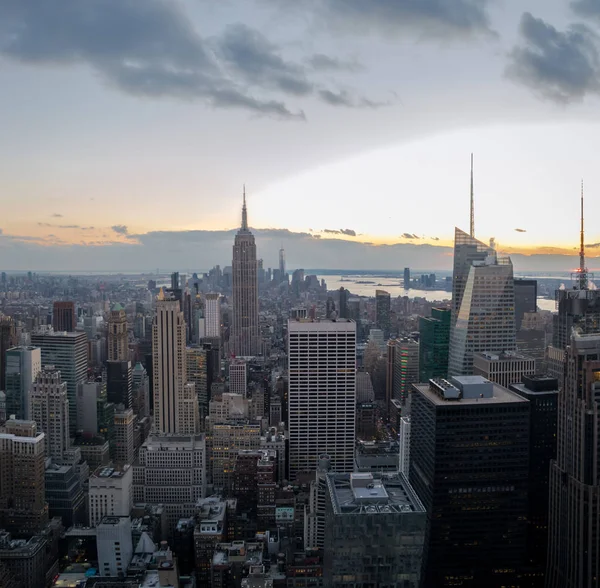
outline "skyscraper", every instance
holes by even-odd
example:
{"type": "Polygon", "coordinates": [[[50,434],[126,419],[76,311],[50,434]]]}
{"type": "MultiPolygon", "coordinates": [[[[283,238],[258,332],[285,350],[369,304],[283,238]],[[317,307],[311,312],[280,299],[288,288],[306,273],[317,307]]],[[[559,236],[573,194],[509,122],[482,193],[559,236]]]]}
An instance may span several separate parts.
{"type": "Polygon", "coordinates": [[[77,385],[87,379],[88,350],[87,337],[84,332],[45,332],[32,333],[31,338],[32,345],[41,348],[41,354],[42,366],[51,365],[61,372],[62,381],[67,383],[67,393],[69,401],[69,416],[70,436],[75,437],[77,425],[77,385]]]}
{"type": "Polygon", "coordinates": [[[56,301],[53,305],[52,325],[55,332],[74,332],[77,324],[75,309],[75,303],[72,301],[56,301]]]}
{"type": "Polygon", "coordinates": [[[128,345],[127,320],[125,311],[121,305],[117,303],[113,307],[108,320],[108,361],[128,361],[128,345]]]}
{"type": "Polygon", "coordinates": [[[281,281],[285,281],[286,277],[286,271],[285,252],[283,248],[283,246],[279,251],[279,273],[280,279],[281,281]]]}
{"type": "Polygon", "coordinates": [[[451,320],[451,311],[446,309],[434,308],[431,311],[431,317],[420,317],[419,322],[419,382],[425,382],[432,378],[447,377],[451,320]]]}
{"type": "Polygon", "coordinates": [[[260,354],[260,344],[258,302],[257,260],[255,238],[248,226],[245,190],[244,190],[241,227],[236,234],[233,249],[232,271],[233,275],[232,288],[233,312],[230,341],[230,349],[236,356],[254,356],[260,354]]]}
{"type": "Polygon", "coordinates": [[[289,479],[293,481],[299,472],[314,472],[320,454],[328,454],[331,459],[332,470],[339,473],[352,472],[354,467],[355,422],[356,414],[356,324],[344,318],[334,321],[322,320],[298,319],[288,321],[289,348],[288,355],[289,378],[288,399],[289,437],[289,479]]]}
{"type": "Polygon", "coordinates": [[[384,337],[386,339],[390,337],[391,321],[391,298],[389,293],[383,290],[376,290],[375,296],[376,300],[376,324],[379,329],[383,331],[384,337]]]}
{"type": "Polygon", "coordinates": [[[248,367],[245,361],[238,359],[231,360],[229,367],[229,393],[239,394],[245,397],[247,395],[248,373],[248,367]]]}
{"type": "Polygon", "coordinates": [[[69,427],[69,402],[67,392],[67,383],[62,381],[61,374],[54,366],[44,366],[32,386],[31,393],[31,413],[32,419],[37,424],[38,430],[45,434],[46,456],[61,460],[70,446],[69,427]]]}
{"type": "Polygon", "coordinates": [[[496,588],[520,585],[518,580],[525,558],[529,463],[529,402],[518,395],[479,376],[467,376],[414,385],[411,403],[411,431],[409,479],[424,505],[429,518],[426,546],[425,587],[451,586],[496,588]]]}
{"type": "Polygon", "coordinates": [[[515,303],[515,315],[516,331],[520,330],[525,313],[537,312],[537,280],[529,279],[514,279],[515,303]]]}
{"type": "Polygon", "coordinates": [[[473,367],[473,353],[488,351],[513,351],[516,347],[516,334],[515,325],[513,267],[510,258],[498,257],[493,249],[485,260],[472,262],[461,296],[459,311],[452,329],[449,354],[449,375],[471,375],[473,367]]]}
{"type": "Polygon", "coordinates": [[[15,325],[12,317],[5,316],[0,314],[0,390],[5,390],[6,358],[6,351],[16,345],[16,340],[15,325]]]}
{"type": "Polygon", "coordinates": [[[193,408],[198,414],[198,406],[195,390],[191,392],[189,388],[194,388],[193,384],[187,385],[186,327],[179,300],[166,296],[162,290],[157,297],[156,312],[153,327],[153,371],[154,417],[155,431],[162,433],[173,433],[190,434],[190,427],[195,428],[199,423],[199,416],[194,417],[193,408]],[[194,395],[192,407],[190,394],[194,395]]]}
{"type": "Polygon", "coordinates": [[[221,338],[221,295],[217,293],[210,293],[205,296],[204,314],[205,324],[205,332],[204,336],[207,338],[221,338]]]}
{"type": "Polygon", "coordinates": [[[406,267],[405,269],[404,267],[404,275],[403,279],[404,283],[404,289],[406,290],[410,289],[410,280],[411,282],[410,273],[410,268],[406,267]]]}
{"type": "Polygon", "coordinates": [[[340,287],[339,292],[339,317],[344,319],[350,318],[348,305],[349,293],[344,287],[340,287]]]}
{"type": "Polygon", "coordinates": [[[30,419],[30,394],[31,386],[41,369],[41,350],[36,347],[13,347],[7,351],[5,356],[6,364],[6,415],[15,415],[17,419],[30,419]]]}
{"type": "Polygon", "coordinates": [[[393,399],[400,401],[404,404],[406,402],[411,386],[419,381],[419,357],[420,343],[413,339],[408,337],[404,337],[399,339],[389,340],[387,347],[386,392],[386,402],[389,409],[389,402],[393,399]]]}

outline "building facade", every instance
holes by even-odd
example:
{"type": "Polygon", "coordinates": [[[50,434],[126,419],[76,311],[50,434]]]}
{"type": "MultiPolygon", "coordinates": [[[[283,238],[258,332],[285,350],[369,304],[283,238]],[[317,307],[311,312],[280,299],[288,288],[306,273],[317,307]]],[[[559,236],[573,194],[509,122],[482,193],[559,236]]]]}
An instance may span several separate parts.
{"type": "Polygon", "coordinates": [[[89,523],[91,527],[97,526],[105,516],[117,516],[122,517],[129,516],[133,503],[133,468],[129,465],[122,468],[102,467],[95,470],[89,479],[88,505],[89,523]]]}
{"type": "Polygon", "coordinates": [[[6,414],[13,415],[18,419],[30,419],[30,389],[41,369],[41,350],[36,347],[14,347],[5,352],[6,382],[5,386],[6,400],[6,414]]]}
{"type": "Polygon", "coordinates": [[[293,480],[301,472],[314,472],[320,454],[330,455],[333,470],[339,473],[353,472],[356,417],[356,325],[352,320],[340,319],[335,321],[302,319],[288,321],[288,371],[289,375],[288,398],[289,440],[289,479],[293,480]]]}
{"type": "Polygon", "coordinates": [[[391,299],[390,294],[386,291],[377,289],[375,293],[376,309],[376,322],[377,328],[383,331],[384,339],[389,339],[391,327],[391,299]]]}
{"type": "Polygon", "coordinates": [[[112,309],[108,321],[107,329],[108,351],[108,361],[129,361],[128,346],[127,320],[125,311],[121,305],[117,302],[112,309]]]}
{"type": "Polygon", "coordinates": [[[76,330],[77,322],[75,308],[75,303],[72,301],[57,301],[53,303],[52,325],[54,332],[72,332],[76,330]]]}
{"type": "Polygon", "coordinates": [[[535,359],[514,351],[496,353],[492,352],[475,353],[473,356],[473,374],[482,376],[504,387],[508,387],[512,384],[521,383],[524,376],[533,376],[536,372],[536,364],[535,359]]]}
{"type": "Polygon", "coordinates": [[[205,335],[205,337],[219,339],[221,338],[221,326],[222,322],[221,317],[221,295],[217,293],[209,293],[205,295],[204,302],[205,335]]]}
{"type": "Polygon", "coordinates": [[[433,378],[446,378],[448,373],[450,334],[452,313],[450,309],[432,308],[430,317],[420,317],[419,322],[419,382],[425,382],[433,378]]]}

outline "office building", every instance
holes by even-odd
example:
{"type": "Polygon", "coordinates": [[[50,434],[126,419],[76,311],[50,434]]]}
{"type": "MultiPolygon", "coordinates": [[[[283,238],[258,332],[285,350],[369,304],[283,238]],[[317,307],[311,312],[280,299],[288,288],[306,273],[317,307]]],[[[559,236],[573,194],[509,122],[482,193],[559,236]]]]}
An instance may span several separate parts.
{"type": "Polygon", "coordinates": [[[75,466],[70,464],[48,463],[45,472],[45,498],[48,505],[50,518],[59,517],[66,529],[74,525],[86,525],[85,514],[86,503],[81,481],[75,466]]]}
{"type": "Polygon", "coordinates": [[[429,517],[424,586],[500,587],[517,585],[525,563],[529,473],[529,402],[520,396],[479,376],[459,376],[446,380],[432,380],[428,383],[413,386],[411,404],[410,481],[426,509],[429,517]]]}
{"type": "Polygon", "coordinates": [[[410,287],[411,280],[410,273],[410,268],[406,267],[407,268],[404,268],[403,279],[404,289],[409,291],[410,287]]]}
{"type": "Polygon", "coordinates": [[[7,419],[6,402],[6,394],[2,391],[0,391],[0,426],[2,426],[6,420],[7,419]]]}
{"type": "Polygon", "coordinates": [[[289,478],[293,481],[300,472],[314,472],[320,454],[330,455],[333,472],[344,473],[353,471],[354,457],[356,406],[356,325],[353,321],[342,319],[335,321],[302,319],[288,321],[288,360],[289,478]]]}
{"type": "Polygon", "coordinates": [[[61,374],[54,366],[45,366],[39,374],[32,386],[31,393],[31,412],[32,420],[36,422],[38,430],[45,434],[46,457],[51,457],[57,460],[61,460],[70,447],[69,419],[70,415],[69,402],[67,395],[67,383],[62,381],[61,374]]]}
{"type": "Polygon", "coordinates": [[[488,351],[513,351],[516,347],[516,338],[514,304],[513,269],[511,259],[499,257],[493,252],[482,262],[473,262],[461,296],[461,305],[451,335],[449,358],[449,375],[469,375],[473,373],[473,354],[488,351]]]}
{"type": "Polygon", "coordinates": [[[131,362],[127,360],[123,361],[119,360],[107,361],[106,366],[106,384],[108,401],[114,404],[122,404],[128,408],[131,408],[133,403],[133,383],[131,362]]]}
{"type": "Polygon", "coordinates": [[[18,536],[30,536],[44,527],[48,521],[48,510],[45,498],[45,433],[38,432],[35,422],[10,419],[0,430],[0,527],[18,536]]]}
{"type": "Polygon", "coordinates": [[[261,341],[259,328],[257,267],[257,259],[255,238],[248,226],[245,190],[244,191],[241,227],[236,234],[233,248],[232,275],[232,289],[233,311],[230,340],[230,348],[232,353],[238,356],[255,356],[260,354],[261,341]]]}
{"type": "Polygon", "coordinates": [[[279,251],[279,272],[281,282],[286,280],[286,267],[285,252],[283,248],[283,246],[279,251]]]}
{"type": "Polygon", "coordinates": [[[339,318],[342,318],[346,319],[351,318],[355,318],[349,316],[349,310],[348,306],[349,292],[344,287],[340,287],[339,292],[339,318]]]}
{"type": "Polygon", "coordinates": [[[62,381],[67,383],[67,392],[69,403],[69,417],[70,435],[75,436],[77,424],[77,384],[86,381],[87,375],[88,351],[86,334],[82,332],[57,332],[47,331],[43,332],[32,333],[31,338],[32,345],[41,348],[41,357],[42,365],[52,365],[61,372],[62,381]]]}
{"type": "Polygon", "coordinates": [[[108,320],[107,329],[108,351],[108,361],[123,362],[129,361],[127,324],[127,320],[125,311],[121,304],[118,303],[113,306],[108,320]]]}
{"type": "Polygon", "coordinates": [[[352,473],[348,474],[327,473],[326,478],[327,489],[324,546],[324,584],[331,588],[340,588],[350,586],[402,586],[408,588],[419,588],[427,517],[423,505],[405,477],[397,474],[352,473]]]}
{"type": "Polygon", "coordinates": [[[57,301],[53,303],[52,325],[54,332],[74,332],[77,326],[77,321],[75,309],[75,303],[72,301],[57,301]]]}
{"type": "Polygon", "coordinates": [[[524,576],[531,578],[530,586],[542,588],[544,584],[547,560],[549,511],[549,493],[550,463],[556,459],[558,403],[558,382],[554,377],[535,376],[524,376],[522,383],[512,384],[510,390],[530,401],[530,433],[529,486],[528,496],[529,502],[527,520],[527,559],[524,576]]]}
{"type": "Polygon", "coordinates": [[[386,405],[389,411],[390,404],[392,400],[397,400],[405,404],[411,389],[411,385],[419,381],[419,364],[420,346],[419,342],[409,337],[402,337],[404,338],[395,339],[388,341],[387,348],[386,385],[386,405]]]}
{"type": "Polygon", "coordinates": [[[598,413],[598,377],[600,373],[600,329],[586,322],[579,322],[574,329],[566,354],[567,358],[563,383],[558,395],[557,455],[551,466],[550,475],[549,546],[548,555],[547,588],[561,588],[565,586],[580,586],[591,587],[597,585],[600,548],[600,485],[597,473],[600,456],[598,413]]]}
{"type": "Polygon", "coordinates": [[[36,347],[13,347],[5,352],[5,372],[6,414],[13,415],[18,419],[30,419],[30,391],[32,384],[41,370],[41,350],[36,347]]]}
{"type": "Polygon", "coordinates": [[[537,312],[537,280],[520,278],[514,280],[515,310],[515,318],[516,330],[519,331],[521,327],[525,313],[533,313],[537,312]]]}
{"type": "Polygon", "coordinates": [[[151,408],[150,401],[150,381],[146,370],[140,362],[137,362],[132,371],[132,386],[133,390],[132,399],[132,408],[134,413],[140,420],[146,417],[149,417],[151,408]]]}
{"type": "Polygon", "coordinates": [[[233,358],[229,365],[229,393],[239,394],[245,397],[247,395],[248,375],[248,367],[246,362],[243,359],[233,358]]]}
{"type": "Polygon", "coordinates": [[[196,502],[206,494],[206,481],[205,472],[207,467],[206,452],[206,444],[204,435],[172,435],[168,434],[156,435],[151,434],[139,450],[139,457],[133,468],[133,494],[135,503],[163,504],[171,534],[180,518],[194,517],[196,502]]]}
{"type": "Polygon", "coordinates": [[[14,320],[10,317],[0,314],[0,390],[4,391],[6,383],[5,381],[6,365],[6,352],[17,344],[14,320]]]}
{"type": "Polygon", "coordinates": [[[194,383],[199,410],[200,428],[204,427],[206,417],[208,416],[209,395],[208,378],[208,353],[204,346],[196,346],[186,348],[187,362],[186,361],[187,378],[187,382],[194,383]]]}
{"type": "Polygon", "coordinates": [[[198,431],[199,421],[197,398],[190,398],[191,391],[186,381],[187,373],[186,358],[186,329],[179,301],[167,298],[162,291],[157,298],[155,319],[153,326],[153,375],[154,397],[154,424],[157,432],[175,434],[175,433],[192,434],[198,431]],[[195,404],[191,405],[192,399],[195,404]]]}
{"type": "Polygon", "coordinates": [[[524,376],[530,376],[536,374],[536,363],[534,359],[515,351],[509,351],[496,353],[492,352],[475,353],[473,356],[473,374],[481,376],[504,387],[509,387],[509,385],[522,382],[524,376]]]}
{"type": "Polygon", "coordinates": [[[134,432],[135,416],[132,409],[118,404],[115,408],[114,419],[114,440],[112,456],[113,461],[118,465],[132,464],[134,460],[134,432]]]}
{"type": "Polygon", "coordinates": [[[390,335],[391,325],[391,298],[389,293],[383,290],[378,289],[375,293],[376,307],[376,322],[377,328],[383,331],[384,339],[388,339],[390,335]]]}
{"type": "Polygon", "coordinates": [[[99,572],[100,576],[119,577],[124,577],[133,555],[133,550],[131,530],[131,520],[129,516],[125,517],[105,517],[97,527],[96,532],[98,556],[99,572]]]}
{"type": "Polygon", "coordinates": [[[410,467],[410,425],[411,421],[410,416],[400,417],[399,424],[399,432],[398,436],[399,442],[399,461],[398,470],[408,478],[410,467]]]}
{"type": "Polygon", "coordinates": [[[205,330],[204,337],[211,338],[220,339],[221,335],[221,295],[217,293],[209,293],[205,295],[204,304],[204,318],[205,322],[204,326],[205,330]]]}
{"type": "Polygon", "coordinates": [[[451,313],[450,309],[432,308],[430,317],[419,317],[419,382],[425,382],[433,378],[446,378],[448,373],[449,347],[450,341],[451,313]]]}
{"type": "Polygon", "coordinates": [[[114,419],[115,405],[108,402],[106,388],[106,384],[101,382],[81,382],[77,388],[77,412],[78,416],[77,425],[78,432],[85,434],[94,435],[98,434],[112,441],[114,434],[114,419]]]}
{"type": "Polygon", "coordinates": [[[129,516],[133,503],[133,468],[127,464],[121,468],[103,467],[97,468],[89,478],[88,506],[89,526],[96,527],[105,516],[129,516]]]}

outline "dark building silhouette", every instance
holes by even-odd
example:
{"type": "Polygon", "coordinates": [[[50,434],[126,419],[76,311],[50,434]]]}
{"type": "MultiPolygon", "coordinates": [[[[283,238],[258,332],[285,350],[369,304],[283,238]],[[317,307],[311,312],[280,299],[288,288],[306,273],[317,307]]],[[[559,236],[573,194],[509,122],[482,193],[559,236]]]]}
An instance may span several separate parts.
{"type": "Polygon", "coordinates": [[[75,309],[75,303],[72,301],[56,301],[53,305],[52,325],[55,332],[74,332],[77,324],[75,309]]]}
{"type": "Polygon", "coordinates": [[[339,318],[350,318],[348,305],[349,293],[344,287],[340,287],[339,292],[339,318]]]}
{"type": "Polygon", "coordinates": [[[133,396],[133,378],[131,361],[107,361],[107,398],[109,403],[118,404],[122,404],[126,408],[132,408],[133,396]]]}
{"type": "Polygon", "coordinates": [[[521,328],[521,324],[525,313],[537,312],[537,281],[530,279],[514,279],[515,311],[515,320],[517,332],[521,328]]]}
{"type": "Polygon", "coordinates": [[[6,353],[8,350],[16,345],[16,338],[15,325],[13,320],[11,317],[0,315],[0,390],[6,390],[6,353]]]}
{"type": "Polygon", "coordinates": [[[432,380],[427,384],[414,384],[411,403],[411,426],[409,479],[428,512],[428,527],[425,550],[424,587],[448,586],[497,588],[516,585],[523,566],[526,543],[526,521],[528,505],[529,446],[529,402],[518,395],[479,376],[465,376],[444,380],[432,380]]]}
{"type": "Polygon", "coordinates": [[[383,331],[384,338],[389,339],[391,327],[391,298],[389,292],[382,290],[376,290],[376,327],[383,331]]]}

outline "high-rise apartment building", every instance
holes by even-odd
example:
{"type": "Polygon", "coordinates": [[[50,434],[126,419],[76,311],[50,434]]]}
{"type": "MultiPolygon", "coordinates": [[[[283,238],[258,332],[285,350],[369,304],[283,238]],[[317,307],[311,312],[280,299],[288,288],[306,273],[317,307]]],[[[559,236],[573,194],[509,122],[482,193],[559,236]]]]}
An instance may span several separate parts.
{"type": "Polygon", "coordinates": [[[558,395],[557,456],[550,469],[549,547],[548,551],[547,588],[580,587],[591,588],[598,585],[600,557],[600,479],[597,475],[600,462],[600,427],[598,415],[600,410],[600,330],[582,321],[575,326],[566,354],[567,358],[563,382],[558,395]],[[590,326],[590,331],[586,332],[585,326],[590,326]]]}
{"type": "Polygon", "coordinates": [[[389,338],[391,327],[391,298],[389,292],[382,290],[376,290],[375,294],[376,304],[376,324],[377,328],[383,331],[384,339],[389,338]]]}
{"type": "Polygon", "coordinates": [[[32,384],[41,370],[41,350],[36,347],[13,347],[5,352],[6,380],[5,390],[6,394],[6,409],[7,415],[14,415],[18,419],[30,419],[30,392],[32,384]]]}
{"type": "Polygon", "coordinates": [[[354,586],[389,586],[409,588],[419,588],[427,517],[424,507],[405,477],[397,474],[352,473],[348,474],[327,473],[326,477],[327,487],[324,550],[324,585],[333,588],[345,588],[350,584],[354,586]]]}
{"type": "Polygon", "coordinates": [[[473,356],[473,374],[482,376],[505,387],[522,382],[524,376],[533,376],[536,372],[536,364],[535,359],[514,351],[496,353],[491,352],[475,353],[473,356]]]}
{"type": "Polygon", "coordinates": [[[0,430],[0,527],[18,536],[30,536],[44,527],[48,521],[48,509],[45,499],[45,434],[38,431],[34,421],[8,420],[0,430]]]}
{"type": "Polygon", "coordinates": [[[128,352],[128,343],[127,320],[125,311],[121,304],[118,303],[113,306],[108,320],[107,329],[108,351],[108,361],[126,361],[129,359],[128,352]]]}
{"type": "Polygon", "coordinates": [[[340,319],[335,321],[323,320],[299,319],[288,321],[288,369],[289,377],[288,400],[289,438],[289,479],[293,481],[300,472],[314,472],[320,454],[327,454],[331,457],[332,470],[339,473],[352,472],[354,467],[355,422],[356,418],[356,325],[352,320],[340,319]]]}
{"type": "Polygon", "coordinates": [[[195,389],[192,393],[187,383],[186,329],[179,301],[168,297],[161,291],[157,299],[156,312],[153,327],[153,376],[154,398],[154,424],[157,432],[191,434],[199,430],[190,431],[199,425],[199,420],[197,398],[190,398],[190,394],[195,394],[195,389]]]}
{"type": "Polygon", "coordinates": [[[14,320],[10,317],[0,314],[0,390],[5,390],[5,379],[6,367],[5,363],[7,350],[13,347],[17,344],[14,320]]]}
{"type": "Polygon", "coordinates": [[[537,280],[529,279],[514,279],[515,311],[515,315],[516,331],[520,330],[525,313],[533,313],[537,312],[537,280]]]}
{"type": "Polygon", "coordinates": [[[204,306],[204,320],[205,330],[204,337],[217,339],[221,337],[221,295],[217,293],[209,293],[205,295],[204,306]]]}
{"type": "Polygon", "coordinates": [[[77,321],[75,309],[75,303],[72,301],[57,301],[53,303],[52,326],[55,332],[71,332],[75,331],[77,325],[77,321]]]}
{"type": "Polygon", "coordinates": [[[233,353],[238,356],[254,356],[260,354],[261,341],[259,327],[257,265],[256,245],[254,236],[248,228],[246,201],[244,192],[241,227],[236,235],[233,248],[232,279],[233,320],[231,325],[230,348],[233,353]]]}
{"type": "Polygon", "coordinates": [[[46,331],[42,332],[32,333],[31,338],[32,345],[41,348],[41,355],[42,365],[53,365],[61,374],[62,381],[67,383],[67,393],[69,401],[69,416],[70,436],[75,436],[77,424],[77,387],[80,382],[86,381],[87,375],[88,352],[87,338],[85,332],[58,332],[46,331]]]}
{"type": "Polygon", "coordinates": [[[67,392],[67,383],[62,381],[61,374],[54,366],[44,366],[32,386],[31,393],[31,419],[36,422],[38,430],[45,434],[46,456],[58,460],[62,459],[66,451],[70,448],[69,403],[67,392]]]}
{"type": "Polygon", "coordinates": [[[501,587],[517,585],[525,562],[529,472],[529,402],[520,396],[479,376],[465,376],[414,385],[411,402],[411,439],[409,480],[427,510],[429,522],[426,545],[425,586],[501,587]]]}
{"type": "Polygon", "coordinates": [[[500,258],[493,250],[484,262],[473,261],[461,295],[460,309],[451,333],[449,357],[449,375],[469,375],[473,373],[473,354],[488,351],[513,351],[516,347],[515,313],[514,306],[513,266],[509,258],[500,258]]]}
{"type": "Polygon", "coordinates": [[[229,365],[229,391],[234,394],[239,394],[243,396],[247,396],[248,374],[247,376],[248,367],[246,362],[242,359],[234,358],[229,365]]]}
{"type": "Polygon", "coordinates": [[[447,309],[433,308],[430,317],[420,317],[419,322],[419,382],[425,382],[433,378],[447,378],[448,370],[451,318],[451,311],[447,309]]]}

